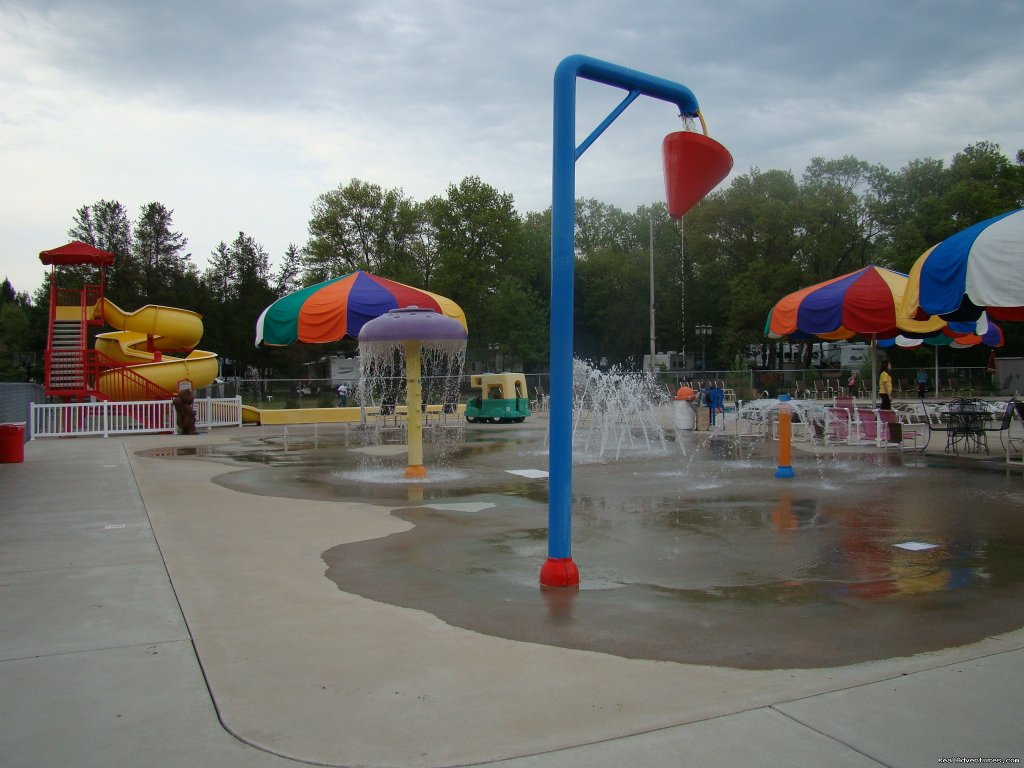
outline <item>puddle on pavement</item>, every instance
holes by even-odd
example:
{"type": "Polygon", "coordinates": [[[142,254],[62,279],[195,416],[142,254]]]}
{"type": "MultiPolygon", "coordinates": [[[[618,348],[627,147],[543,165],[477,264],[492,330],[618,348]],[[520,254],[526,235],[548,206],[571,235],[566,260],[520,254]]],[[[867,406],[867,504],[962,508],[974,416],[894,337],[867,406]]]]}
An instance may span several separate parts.
{"type": "Polygon", "coordinates": [[[1020,476],[953,466],[934,467],[916,455],[878,452],[822,458],[796,456],[794,480],[776,480],[772,458],[701,449],[655,458],[574,467],[573,556],[583,577],[580,590],[541,590],[536,581],[547,551],[547,480],[511,475],[506,469],[546,468],[546,453],[537,432],[504,432],[502,436],[452,449],[433,483],[394,482],[405,456],[369,457],[336,440],[299,448],[252,441],[212,447],[203,457],[259,466],[222,476],[218,482],[244,492],[291,497],[366,501],[399,507],[394,514],[414,524],[412,530],[380,539],[331,547],[323,552],[327,576],[343,590],[386,603],[427,611],[452,624],[495,636],[632,657],[749,668],[822,667],[907,655],[962,645],[1024,626],[1024,484],[1020,476]],[[937,545],[917,551],[895,546],[909,541],[937,545]]]}

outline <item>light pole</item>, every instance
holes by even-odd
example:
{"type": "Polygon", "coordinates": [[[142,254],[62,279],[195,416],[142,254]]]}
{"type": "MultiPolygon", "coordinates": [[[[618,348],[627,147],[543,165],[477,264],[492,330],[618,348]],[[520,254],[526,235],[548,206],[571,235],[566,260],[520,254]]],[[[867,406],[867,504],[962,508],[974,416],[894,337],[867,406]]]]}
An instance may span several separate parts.
{"type": "Polygon", "coordinates": [[[650,282],[650,315],[649,319],[650,323],[650,369],[653,374],[657,369],[655,361],[656,349],[655,320],[655,312],[654,265],[654,220],[652,216],[650,220],[650,256],[649,262],[650,282]]]}
{"type": "Polygon", "coordinates": [[[706,373],[707,371],[707,364],[706,349],[707,339],[713,335],[713,327],[709,324],[703,324],[695,326],[695,334],[701,339],[702,349],[702,371],[706,373]]]}

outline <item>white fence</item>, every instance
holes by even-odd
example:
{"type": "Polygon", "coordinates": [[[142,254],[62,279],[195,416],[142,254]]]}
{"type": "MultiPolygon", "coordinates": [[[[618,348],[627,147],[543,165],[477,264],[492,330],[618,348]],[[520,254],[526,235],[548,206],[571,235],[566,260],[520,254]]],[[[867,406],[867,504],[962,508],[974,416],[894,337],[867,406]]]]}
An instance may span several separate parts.
{"type": "Polygon", "coordinates": [[[205,428],[235,426],[242,426],[242,401],[240,396],[230,398],[215,398],[195,399],[194,404],[197,415],[197,427],[205,428]]]}
{"type": "MultiPolygon", "coordinates": [[[[41,437],[106,436],[122,434],[171,433],[176,432],[176,415],[172,402],[168,400],[152,401],[76,403],[60,404],[33,404],[31,410],[30,439],[41,437]]],[[[193,401],[197,417],[197,428],[241,425],[241,398],[210,398],[193,401]]]]}

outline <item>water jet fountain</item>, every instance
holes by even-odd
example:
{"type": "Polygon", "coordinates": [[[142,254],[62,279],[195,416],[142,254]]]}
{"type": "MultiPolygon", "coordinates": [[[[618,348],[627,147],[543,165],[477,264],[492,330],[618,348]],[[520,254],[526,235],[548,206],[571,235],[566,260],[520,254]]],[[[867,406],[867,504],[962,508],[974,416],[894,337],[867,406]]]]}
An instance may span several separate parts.
{"type": "Polygon", "coordinates": [[[573,433],[574,455],[578,461],[603,461],[620,459],[624,451],[649,455],[664,455],[668,453],[664,432],[657,419],[657,408],[668,403],[667,394],[660,385],[656,375],[649,371],[627,372],[615,367],[605,372],[578,359],[574,361],[573,380],[573,433]]]}
{"type": "MultiPolygon", "coordinates": [[[[394,310],[366,323],[359,332],[360,364],[360,398],[363,405],[374,400],[373,382],[395,383],[393,373],[404,369],[405,379],[408,457],[405,475],[406,479],[422,479],[428,477],[423,462],[422,436],[423,426],[422,376],[424,357],[431,369],[456,367],[461,372],[467,337],[466,329],[457,321],[432,311],[413,306],[394,310]]],[[[391,407],[395,407],[396,393],[391,392],[391,407]]],[[[441,401],[442,409],[450,399],[444,396],[441,401]]]]}

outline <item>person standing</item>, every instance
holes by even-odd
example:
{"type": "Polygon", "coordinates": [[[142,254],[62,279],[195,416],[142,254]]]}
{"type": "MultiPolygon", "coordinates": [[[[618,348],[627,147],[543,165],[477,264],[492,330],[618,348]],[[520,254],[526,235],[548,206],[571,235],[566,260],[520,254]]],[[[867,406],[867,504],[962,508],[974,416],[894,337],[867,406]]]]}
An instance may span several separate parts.
{"type": "Polygon", "coordinates": [[[892,365],[891,361],[887,360],[879,377],[879,391],[881,402],[880,409],[885,410],[891,410],[892,380],[891,373],[892,365]]]}
{"type": "Polygon", "coordinates": [[[926,395],[929,379],[927,372],[922,366],[918,371],[916,379],[919,398],[923,399],[926,395]]]}
{"type": "Polygon", "coordinates": [[[348,389],[346,385],[343,381],[339,386],[337,390],[339,398],[338,407],[347,407],[348,389]]]}

